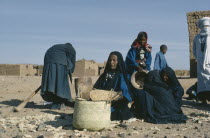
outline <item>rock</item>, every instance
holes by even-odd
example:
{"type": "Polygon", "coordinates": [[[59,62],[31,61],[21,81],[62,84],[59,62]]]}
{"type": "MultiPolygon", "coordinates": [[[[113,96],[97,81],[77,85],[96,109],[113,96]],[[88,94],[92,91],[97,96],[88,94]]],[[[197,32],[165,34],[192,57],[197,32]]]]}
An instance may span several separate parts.
{"type": "Polygon", "coordinates": [[[83,132],[87,132],[87,129],[83,129],[83,132]]]}
{"type": "Polygon", "coordinates": [[[157,131],[156,131],[154,132],[153,133],[153,134],[157,134],[157,131]]]}
{"type": "Polygon", "coordinates": [[[18,135],[13,138],[24,138],[24,136],[22,135],[18,135]]]}
{"type": "Polygon", "coordinates": [[[204,133],[203,138],[209,138],[209,137],[206,133],[205,135],[204,133]]]}
{"type": "Polygon", "coordinates": [[[197,125],[196,127],[195,125],[194,129],[198,129],[197,125]]]}
{"type": "Polygon", "coordinates": [[[109,131],[113,131],[113,129],[111,128],[106,129],[109,131]]]}
{"type": "Polygon", "coordinates": [[[30,124],[35,125],[36,125],[36,121],[31,121],[30,124]]]}
{"type": "Polygon", "coordinates": [[[69,136],[71,137],[69,138],[77,138],[79,137],[74,134],[73,134],[69,136]]]}
{"type": "Polygon", "coordinates": [[[123,132],[122,132],[118,134],[120,136],[118,137],[125,138],[126,138],[126,134],[123,132]]]}
{"type": "Polygon", "coordinates": [[[117,136],[115,132],[109,132],[107,136],[107,138],[116,138],[117,136]]]}
{"type": "Polygon", "coordinates": [[[138,131],[132,131],[131,134],[131,136],[136,135],[140,134],[139,133],[138,131]]]}
{"type": "Polygon", "coordinates": [[[145,128],[143,127],[138,128],[141,130],[145,130],[145,128]]]}
{"type": "Polygon", "coordinates": [[[66,132],[61,132],[59,133],[55,133],[54,136],[56,138],[60,138],[64,136],[65,134],[66,136],[66,132]]]}
{"type": "Polygon", "coordinates": [[[41,135],[36,138],[47,138],[43,135],[41,135]]]}
{"type": "Polygon", "coordinates": [[[96,132],[97,135],[101,135],[101,133],[100,132],[96,132]]]}
{"type": "Polygon", "coordinates": [[[79,133],[74,133],[75,136],[80,137],[82,135],[79,133]]]}
{"type": "Polygon", "coordinates": [[[199,119],[197,123],[202,124],[202,120],[201,122],[199,119]]]}
{"type": "Polygon", "coordinates": [[[155,127],[151,127],[151,130],[160,131],[160,130],[156,125],[155,127]]]}
{"type": "Polygon", "coordinates": [[[32,136],[27,134],[23,135],[24,138],[32,138],[32,136]]]}
{"type": "MultiPolygon", "coordinates": [[[[8,136],[6,134],[2,133],[1,135],[0,133],[0,138],[7,138],[8,136]]],[[[15,137],[14,136],[14,138],[15,138],[15,137]]]]}
{"type": "Polygon", "coordinates": [[[123,123],[122,122],[119,126],[123,128],[128,129],[130,128],[127,124],[123,123]]]}
{"type": "Polygon", "coordinates": [[[167,126],[166,129],[171,129],[172,127],[171,126],[167,126]]]}
{"type": "Polygon", "coordinates": [[[130,118],[132,119],[127,120],[127,123],[131,123],[137,121],[139,119],[135,118],[130,118]]]}
{"type": "Polygon", "coordinates": [[[38,128],[37,126],[37,131],[44,131],[46,126],[45,124],[41,123],[42,124],[39,124],[38,128]]]}
{"type": "Polygon", "coordinates": [[[89,138],[91,136],[84,134],[83,134],[79,137],[85,138],[89,138]]]}
{"type": "Polygon", "coordinates": [[[80,133],[78,132],[80,131],[75,129],[74,132],[76,133],[80,133]]]}
{"type": "Polygon", "coordinates": [[[7,132],[3,129],[0,129],[0,134],[3,133],[7,132]]]}

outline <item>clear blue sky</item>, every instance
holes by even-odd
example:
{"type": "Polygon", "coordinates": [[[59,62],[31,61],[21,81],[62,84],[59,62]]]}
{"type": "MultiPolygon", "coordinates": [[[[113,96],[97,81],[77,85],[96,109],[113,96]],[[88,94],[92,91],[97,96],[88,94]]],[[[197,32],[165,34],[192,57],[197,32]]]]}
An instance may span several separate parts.
{"type": "Polygon", "coordinates": [[[169,65],[175,69],[189,69],[189,43],[186,12],[209,10],[210,0],[204,0],[143,0],[76,0],[15,0],[11,1],[7,0],[0,0],[0,7],[0,64],[4,63],[9,64],[23,63],[38,64],[43,64],[44,55],[47,49],[53,45],[56,44],[69,42],[74,46],[77,52],[77,60],[82,58],[94,60],[97,62],[103,62],[107,60],[108,54],[112,51],[120,51],[125,58],[132,42],[140,31],[146,31],[148,34],[148,43],[152,45],[153,49],[152,54],[153,56],[152,67],[154,62],[155,53],[159,51],[159,46],[162,44],[166,44],[169,49],[166,57],[169,65]]]}

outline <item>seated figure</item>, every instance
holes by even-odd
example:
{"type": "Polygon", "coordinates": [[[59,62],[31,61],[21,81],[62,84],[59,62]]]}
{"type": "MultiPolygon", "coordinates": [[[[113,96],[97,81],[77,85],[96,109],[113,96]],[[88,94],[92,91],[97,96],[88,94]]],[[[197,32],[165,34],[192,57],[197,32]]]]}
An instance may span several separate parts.
{"type": "Polygon", "coordinates": [[[125,65],[121,53],[114,51],[115,52],[111,52],[108,58],[106,66],[104,72],[99,78],[96,82],[94,86],[95,89],[108,90],[112,90],[116,92],[121,92],[122,94],[122,98],[111,102],[111,120],[118,120],[122,121],[123,120],[127,120],[131,118],[132,117],[132,113],[131,113],[129,108],[128,107],[128,103],[132,101],[132,100],[128,85],[129,85],[129,80],[128,82],[126,74],[125,65]]]}

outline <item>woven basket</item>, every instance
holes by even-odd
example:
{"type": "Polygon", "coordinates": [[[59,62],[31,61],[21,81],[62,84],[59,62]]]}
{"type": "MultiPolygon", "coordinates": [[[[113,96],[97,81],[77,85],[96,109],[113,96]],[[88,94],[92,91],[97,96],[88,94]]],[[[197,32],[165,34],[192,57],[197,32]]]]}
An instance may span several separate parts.
{"type": "Polygon", "coordinates": [[[85,129],[93,131],[96,131],[101,130],[105,128],[109,128],[110,126],[111,121],[110,120],[111,113],[110,108],[111,105],[109,103],[102,101],[97,101],[99,102],[94,101],[90,101],[82,100],[81,98],[77,98],[75,104],[73,118],[73,126],[78,129],[85,129]]]}
{"type": "Polygon", "coordinates": [[[121,97],[122,93],[122,92],[109,91],[105,90],[93,89],[95,90],[91,90],[90,92],[90,96],[91,100],[96,101],[110,101],[120,99],[122,96],[121,97]]]}
{"type": "Polygon", "coordinates": [[[136,72],[133,73],[131,77],[131,84],[137,89],[143,89],[144,79],[145,78],[141,78],[143,77],[139,75],[143,74],[147,74],[149,72],[144,71],[140,73],[136,71],[136,72]]]}

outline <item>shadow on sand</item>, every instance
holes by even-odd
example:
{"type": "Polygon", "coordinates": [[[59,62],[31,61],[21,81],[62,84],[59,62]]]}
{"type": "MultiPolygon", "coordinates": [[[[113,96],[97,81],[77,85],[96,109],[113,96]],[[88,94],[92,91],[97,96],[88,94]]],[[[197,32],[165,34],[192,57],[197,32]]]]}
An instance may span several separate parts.
{"type": "MultiPolygon", "coordinates": [[[[42,109],[49,109],[50,107],[50,105],[42,105],[32,102],[28,102],[25,107],[26,108],[42,109]]],[[[0,104],[10,106],[15,106],[16,107],[22,103],[22,101],[18,99],[10,99],[12,100],[2,101],[1,100],[0,104]]]]}
{"type": "Polygon", "coordinates": [[[182,106],[186,108],[197,109],[198,110],[205,111],[209,111],[210,113],[210,104],[205,105],[201,105],[201,104],[196,102],[192,100],[189,100],[183,99],[183,105],[182,106]]]}

